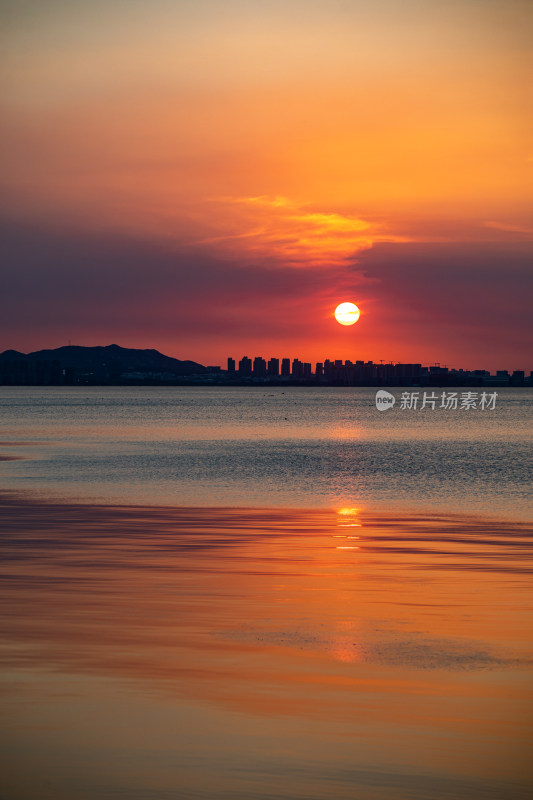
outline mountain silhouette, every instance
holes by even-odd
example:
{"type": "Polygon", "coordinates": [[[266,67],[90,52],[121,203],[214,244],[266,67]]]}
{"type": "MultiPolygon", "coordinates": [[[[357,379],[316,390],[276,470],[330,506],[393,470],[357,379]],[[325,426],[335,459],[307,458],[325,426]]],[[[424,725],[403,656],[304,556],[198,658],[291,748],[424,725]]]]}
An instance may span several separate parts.
{"type": "Polygon", "coordinates": [[[202,374],[207,371],[204,366],[193,361],[176,359],[165,355],[154,349],[141,349],[125,348],[115,344],[105,346],[88,347],[71,345],[52,349],[46,349],[24,354],[14,350],[7,350],[0,354],[0,360],[4,361],[21,360],[27,360],[32,362],[45,361],[59,361],[63,369],[75,369],[81,372],[96,373],[102,374],[112,372],[168,373],[176,375],[202,374]]]}

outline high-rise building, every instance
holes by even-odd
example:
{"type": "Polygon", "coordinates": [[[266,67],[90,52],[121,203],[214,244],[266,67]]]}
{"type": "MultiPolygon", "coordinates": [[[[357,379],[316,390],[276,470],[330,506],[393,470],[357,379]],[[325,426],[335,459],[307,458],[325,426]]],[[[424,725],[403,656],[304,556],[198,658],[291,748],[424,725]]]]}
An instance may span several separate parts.
{"type": "Polygon", "coordinates": [[[264,358],[260,357],[255,357],[253,364],[253,374],[254,378],[266,378],[266,362],[264,358]]]}
{"type": "Polygon", "coordinates": [[[307,379],[311,378],[311,373],[312,375],[311,368],[311,363],[305,362],[304,361],[303,368],[303,377],[307,379]]]}
{"type": "Polygon", "coordinates": [[[250,377],[252,370],[252,363],[250,358],[244,356],[239,363],[239,377],[250,377]]]}
{"type": "Polygon", "coordinates": [[[401,381],[412,381],[420,376],[421,364],[407,364],[397,363],[394,367],[394,376],[401,381]]]}
{"type": "Polygon", "coordinates": [[[295,358],[292,363],[292,369],[291,373],[293,378],[303,378],[303,364],[299,359],[295,358]]]}
{"type": "Polygon", "coordinates": [[[227,371],[230,375],[235,373],[235,369],[236,363],[234,359],[230,357],[228,357],[227,362],[227,371]]]}
{"type": "Polygon", "coordinates": [[[286,377],[290,376],[290,359],[288,358],[283,358],[282,360],[281,371],[281,376],[286,377]]]}
{"type": "Polygon", "coordinates": [[[321,379],[323,375],[323,366],[322,362],[318,362],[316,363],[315,374],[317,379],[321,379]]]}
{"type": "Polygon", "coordinates": [[[273,377],[279,377],[279,358],[270,358],[268,365],[268,376],[273,377]]]}

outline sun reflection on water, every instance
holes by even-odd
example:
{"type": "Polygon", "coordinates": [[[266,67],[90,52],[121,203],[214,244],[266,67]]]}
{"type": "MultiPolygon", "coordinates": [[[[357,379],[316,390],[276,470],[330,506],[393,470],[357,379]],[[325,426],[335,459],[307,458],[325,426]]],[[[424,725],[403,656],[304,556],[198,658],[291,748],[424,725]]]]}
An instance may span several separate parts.
{"type": "MultiPolygon", "coordinates": [[[[361,510],[359,507],[344,507],[337,510],[338,519],[337,520],[337,526],[341,528],[350,528],[357,527],[361,529],[362,525],[359,520],[358,515],[361,510]]],[[[361,538],[358,536],[343,534],[334,534],[333,538],[342,538],[348,540],[355,540],[361,538]]],[[[336,550],[358,550],[359,546],[351,544],[349,545],[340,545],[336,546],[336,550]]]]}

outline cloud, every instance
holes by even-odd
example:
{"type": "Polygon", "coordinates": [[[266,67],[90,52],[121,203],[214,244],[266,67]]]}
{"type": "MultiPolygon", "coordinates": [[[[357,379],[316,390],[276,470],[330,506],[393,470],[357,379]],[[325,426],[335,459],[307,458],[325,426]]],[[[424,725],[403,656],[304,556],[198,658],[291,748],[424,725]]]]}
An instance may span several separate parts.
{"type": "MultiPolygon", "coordinates": [[[[112,336],[114,340],[137,332],[139,340],[143,334],[187,335],[208,335],[244,336],[259,329],[266,335],[289,336],[294,327],[294,309],[304,307],[299,324],[304,324],[310,302],[327,295],[343,280],[342,270],[327,274],[323,270],[309,269],[302,281],[302,274],[278,259],[264,257],[251,264],[245,253],[238,259],[219,254],[211,247],[177,245],[155,239],[104,234],[70,233],[6,225],[3,230],[5,274],[3,285],[4,307],[1,324],[5,341],[9,338],[10,346],[17,347],[20,339],[45,342],[50,335],[70,338],[68,331],[92,331],[94,336],[112,336]]],[[[317,320],[311,318],[308,323],[310,331],[317,320]]]]}
{"type": "Polygon", "coordinates": [[[527,236],[533,236],[533,228],[531,227],[513,224],[504,222],[492,221],[488,221],[484,223],[485,227],[505,232],[523,234],[527,236]]]}
{"type": "Polygon", "coordinates": [[[344,265],[354,254],[373,247],[376,242],[407,240],[387,232],[382,225],[371,221],[333,211],[317,210],[307,204],[282,196],[261,195],[246,197],[224,197],[212,199],[211,202],[217,204],[220,216],[229,222],[230,230],[216,236],[202,239],[201,244],[213,245],[255,258],[274,258],[286,265],[302,268],[328,267],[344,265]]]}

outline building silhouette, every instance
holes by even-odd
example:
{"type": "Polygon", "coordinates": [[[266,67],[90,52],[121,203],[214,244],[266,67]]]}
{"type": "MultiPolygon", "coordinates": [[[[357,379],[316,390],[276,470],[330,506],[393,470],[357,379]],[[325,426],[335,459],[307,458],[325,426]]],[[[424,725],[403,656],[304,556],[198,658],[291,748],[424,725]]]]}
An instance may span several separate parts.
{"type": "Polygon", "coordinates": [[[245,356],[239,363],[238,374],[234,369],[235,360],[228,358],[228,373],[222,373],[222,380],[241,380],[285,384],[353,386],[502,386],[533,386],[533,371],[528,376],[523,370],[516,370],[511,374],[506,370],[499,370],[492,376],[489,371],[481,369],[470,370],[452,369],[438,363],[424,367],[419,363],[376,363],[372,361],[331,359],[316,363],[314,373],[310,362],[303,362],[297,358],[283,358],[280,365],[280,358],[272,357],[267,361],[261,356],[255,356],[253,360],[245,356]]]}
{"type": "Polygon", "coordinates": [[[303,377],[303,363],[299,359],[295,358],[292,363],[292,368],[291,373],[292,377],[298,379],[303,377]]]}
{"type": "Polygon", "coordinates": [[[239,377],[251,377],[252,371],[252,364],[251,359],[245,356],[239,361],[239,377]]]}
{"type": "Polygon", "coordinates": [[[266,363],[265,359],[259,356],[254,358],[253,367],[253,378],[266,378],[266,363]]]}
{"type": "Polygon", "coordinates": [[[268,368],[267,372],[269,377],[279,377],[279,358],[270,358],[268,364],[268,368]]]}

